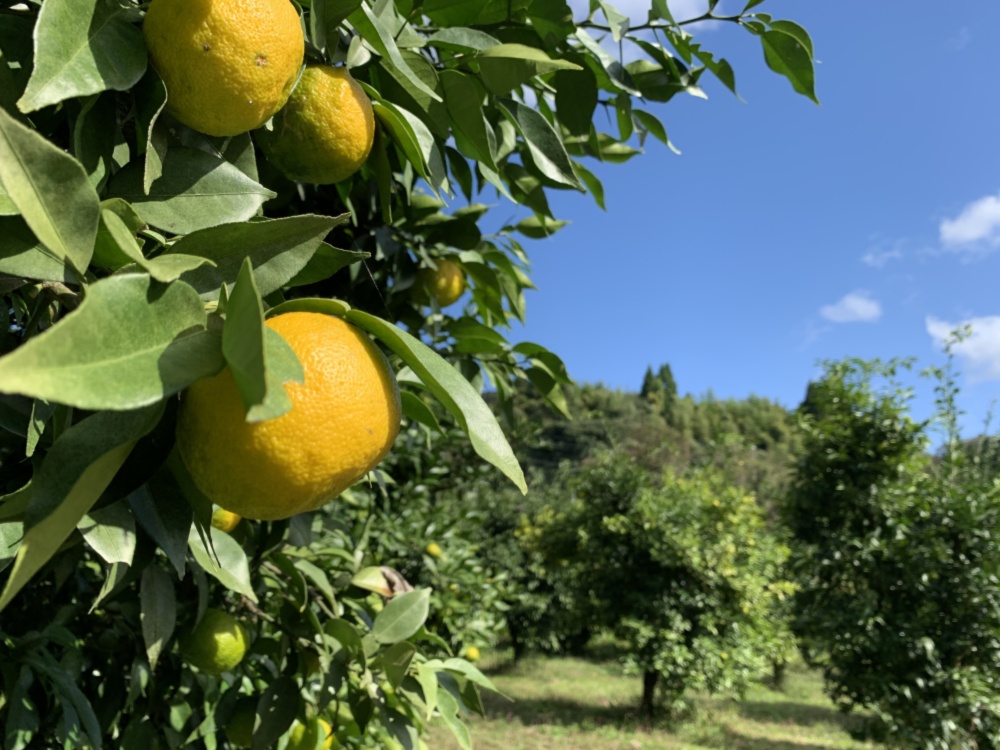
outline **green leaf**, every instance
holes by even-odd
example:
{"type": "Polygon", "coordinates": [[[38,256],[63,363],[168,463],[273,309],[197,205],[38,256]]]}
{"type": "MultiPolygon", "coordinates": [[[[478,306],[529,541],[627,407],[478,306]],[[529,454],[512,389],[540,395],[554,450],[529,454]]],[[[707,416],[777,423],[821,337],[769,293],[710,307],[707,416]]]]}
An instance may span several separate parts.
{"type": "Polygon", "coordinates": [[[139,523],[163,551],[177,572],[178,578],[183,577],[188,539],[192,526],[193,513],[189,504],[185,502],[177,502],[182,493],[170,471],[160,469],[148,483],[131,493],[128,498],[128,502],[139,523]]]}
{"type": "Polygon", "coordinates": [[[599,0],[599,4],[606,18],[612,34],[612,38],[615,43],[618,44],[629,29],[629,18],[618,11],[611,3],[604,0],[599,0]]]}
{"type": "Polygon", "coordinates": [[[488,89],[495,95],[507,94],[516,87],[535,76],[562,70],[576,71],[581,70],[580,66],[566,60],[552,59],[543,51],[537,48],[514,43],[512,44],[501,44],[478,52],[475,58],[479,65],[483,81],[488,89]]]}
{"type": "Polygon", "coordinates": [[[120,562],[131,566],[136,546],[135,520],[126,502],[120,501],[103,508],[92,511],[81,519],[77,526],[87,544],[102,558],[109,564],[120,562]]]}
{"type": "Polygon", "coordinates": [[[418,589],[397,596],[390,600],[376,617],[373,625],[372,632],[378,643],[393,644],[406,640],[418,632],[428,617],[431,589],[418,589]]]}
{"type": "Polygon", "coordinates": [[[761,33],[761,41],[767,65],[774,71],[786,77],[795,91],[807,97],[817,104],[819,103],[815,93],[815,82],[812,55],[799,39],[797,35],[790,34],[782,29],[777,28],[761,33]]]}
{"type": "Polygon", "coordinates": [[[0,272],[11,276],[37,280],[58,281],[69,283],[76,283],[76,274],[66,260],[60,258],[39,242],[23,219],[19,215],[9,217],[0,217],[0,272]]]}
{"type": "MultiPolygon", "coordinates": [[[[157,281],[168,283],[177,279],[186,272],[213,262],[208,259],[179,254],[163,255],[153,259],[145,259],[133,232],[117,211],[110,208],[101,208],[101,221],[95,245],[93,263],[110,270],[116,270],[133,263],[150,274],[157,281]]],[[[106,204],[119,203],[130,209],[129,205],[120,199],[112,199],[106,204]]]]}
{"type": "Polygon", "coordinates": [[[25,516],[26,532],[0,600],[0,610],[6,607],[23,586],[45,565],[75,529],[79,521],[91,508],[124,462],[136,442],[156,425],[162,413],[162,405],[127,412],[101,412],[87,418],[64,431],[54,443],[32,482],[32,497],[25,516]]]}
{"type": "Polygon", "coordinates": [[[500,106],[527,144],[532,161],[537,169],[546,177],[556,183],[584,191],[583,187],[574,173],[572,163],[559,136],[548,121],[537,111],[519,102],[512,100],[501,100],[500,106]]]}
{"type": "Polygon", "coordinates": [[[466,659],[450,658],[440,663],[436,660],[427,662],[428,666],[432,666],[437,667],[439,663],[442,668],[457,673],[472,682],[499,695],[503,695],[489,679],[474,665],[466,659]]]}
{"type": "Polygon", "coordinates": [[[468,729],[459,717],[460,707],[458,700],[447,690],[441,690],[438,694],[438,702],[441,718],[449,728],[463,750],[472,750],[471,736],[468,729]]]}
{"type": "Polygon", "coordinates": [[[534,239],[541,239],[550,236],[571,222],[564,220],[547,219],[538,215],[534,215],[519,222],[514,228],[522,234],[534,239]]]}
{"type": "Polygon", "coordinates": [[[271,682],[258,700],[255,712],[260,719],[260,723],[253,733],[252,750],[266,750],[275,746],[280,737],[287,732],[299,712],[301,700],[299,694],[299,685],[288,676],[281,676],[271,682]]]}
{"type": "Polygon", "coordinates": [[[401,54],[392,34],[364,3],[359,8],[348,16],[348,20],[366,42],[370,45],[383,57],[388,59],[391,63],[410,83],[415,88],[432,99],[440,101],[438,94],[426,84],[417,74],[412,71],[401,54]]]}
{"type": "Polygon", "coordinates": [[[0,109],[0,180],[6,192],[38,239],[56,257],[67,260],[81,273],[85,272],[90,262],[99,219],[99,198],[82,165],[76,160],[0,109]]]}
{"type": "Polygon", "coordinates": [[[101,726],[90,702],[74,681],[74,676],[64,665],[57,661],[46,651],[34,651],[23,660],[36,671],[47,677],[64,716],[64,723],[68,723],[68,717],[73,717],[75,726],[72,731],[79,739],[79,730],[83,729],[90,741],[88,745],[96,750],[102,750],[101,726]]]}
{"type": "MultiPolygon", "coordinates": [[[[222,337],[222,349],[226,362],[239,390],[248,419],[250,410],[262,404],[268,394],[267,388],[264,337],[264,318],[263,305],[256,287],[249,258],[245,258],[226,306],[226,317],[222,337]]],[[[285,397],[289,410],[292,403],[285,397]]]]}
{"type": "Polygon", "coordinates": [[[203,229],[180,239],[162,257],[178,254],[207,258],[215,264],[211,267],[202,267],[184,274],[182,279],[192,286],[206,299],[217,299],[220,286],[234,284],[245,257],[251,261],[254,271],[254,278],[261,296],[265,297],[280,289],[304,269],[330,230],[349,221],[349,214],[332,217],[304,214],[280,219],[220,225],[203,229]]]}
{"type": "Polygon", "coordinates": [[[115,95],[110,92],[89,97],[85,100],[73,126],[73,142],[72,153],[83,166],[91,183],[97,191],[101,190],[114,168],[113,158],[116,141],[122,139],[117,120],[117,103],[115,95]]]}
{"type": "Polygon", "coordinates": [[[209,527],[214,554],[207,549],[196,528],[192,528],[189,535],[188,544],[195,559],[205,571],[220,581],[224,586],[232,591],[242,594],[255,603],[257,599],[251,582],[247,557],[240,544],[228,534],[213,527],[209,527]]]}
{"type": "Polygon", "coordinates": [[[447,189],[447,176],[442,157],[433,134],[419,117],[397,105],[380,98],[370,86],[365,89],[373,95],[373,108],[375,114],[400,146],[414,167],[435,191],[439,188],[447,189]]]}
{"type": "Polygon", "coordinates": [[[87,409],[131,409],[156,402],[187,387],[196,380],[217,373],[223,366],[220,337],[209,330],[202,301],[190,286],[178,281],[161,288],[144,275],[125,274],[108,277],[92,285],[79,308],[48,330],[0,359],[0,392],[15,393],[87,409]]]}
{"type": "Polygon", "coordinates": [[[370,257],[370,253],[359,251],[346,250],[334,247],[324,242],[320,244],[313,255],[306,264],[293,278],[286,282],[285,286],[292,287],[309,285],[325,280],[344,267],[364,260],[370,257]]]}
{"type": "Polygon", "coordinates": [[[446,70],[441,72],[439,78],[445,94],[445,102],[456,133],[456,138],[460,138],[473,149],[472,153],[466,153],[468,157],[486,164],[492,169],[496,169],[494,154],[496,145],[494,134],[484,114],[483,103],[486,98],[486,93],[476,79],[456,71],[446,70]]]}
{"type": "Polygon", "coordinates": [[[108,196],[122,198],[131,203],[147,224],[178,234],[187,234],[221,224],[246,221],[256,214],[261,205],[276,194],[248,177],[238,168],[227,160],[194,148],[174,147],[167,151],[160,178],[153,182],[147,195],[145,189],[145,168],[143,160],[133,160],[112,178],[108,186],[108,196]]]}
{"type": "Polygon", "coordinates": [[[152,185],[162,174],[168,146],[168,140],[163,129],[156,126],[167,102],[167,90],[161,80],[151,68],[132,91],[136,101],[136,125],[137,153],[145,156],[143,175],[143,193],[148,194],[152,185]]]}
{"type": "Polygon", "coordinates": [[[400,392],[403,414],[407,418],[423,425],[432,430],[439,432],[443,432],[439,423],[433,412],[427,404],[415,394],[406,390],[401,390],[400,392]]]}
{"type": "Polygon", "coordinates": [[[424,664],[420,664],[417,668],[417,679],[422,691],[426,708],[426,716],[429,721],[437,705],[438,687],[437,670],[424,664]]]}
{"type": "Polygon", "coordinates": [[[484,50],[502,44],[499,40],[485,32],[477,29],[457,27],[439,29],[426,40],[428,45],[452,51],[464,52],[484,50]]]}
{"type": "Polygon", "coordinates": [[[526,494],[527,488],[522,471],[493,414],[469,382],[443,358],[416,338],[390,323],[358,310],[349,310],[345,316],[348,321],[367,331],[383,342],[408,365],[450,412],[469,437],[474,448],[480,456],[498,468],[526,494]]]}
{"type": "Polygon", "coordinates": [[[585,185],[597,204],[602,210],[606,210],[606,208],[603,185],[599,179],[590,171],[578,162],[574,162],[574,170],[585,185]]]}
{"type": "Polygon", "coordinates": [[[399,686],[405,677],[416,650],[415,646],[406,640],[394,644],[385,650],[380,659],[381,665],[386,674],[387,679],[394,688],[399,686]]]}
{"type": "Polygon", "coordinates": [[[172,635],[176,625],[176,597],[173,584],[169,576],[156,565],[149,565],[144,571],[141,579],[140,598],[140,615],[142,634],[151,668],[155,670],[159,656],[172,635]]]}
{"type": "Polygon", "coordinates": [[[570,135],[587,136],[591,131],[594,113],[597,106],[599,97],[596,78],[593,72],[586,67],[577,71],[560,71],[554,76],[556,115],[560,123],[568,130],[570,135]]]}
{"type": "Polygon", "coordinates": [[[134,23],[138,18],[137,8],[110,0],[47,0],[42,4],[34,34],[36,42],[35,66],[24,95],[17,104],[22,112],[31,112],[67,99],[96,93],[109,89],[124,91],[129,89],[142,77],[147,65],[146,49],[139,29],[134,23]]]}

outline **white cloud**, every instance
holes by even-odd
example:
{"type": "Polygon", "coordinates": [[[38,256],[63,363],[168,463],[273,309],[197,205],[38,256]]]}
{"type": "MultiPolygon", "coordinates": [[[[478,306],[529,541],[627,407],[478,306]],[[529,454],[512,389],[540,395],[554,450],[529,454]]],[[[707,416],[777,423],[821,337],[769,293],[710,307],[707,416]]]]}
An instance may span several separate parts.
{"type": "Polygon", "coordinates": [[[837,302],[820,308],[820,315],[827,320],[836,323],[863,322],[875,322],[882,316],[882,309],[880,303],[871,297],[869,293],[861,290],[847,294],[837,302]]]}
{"type": "Polygon", "coordinates": [[[1000,244],[1000,193],[981,198],[967,205],[956,218],[943,220],[940,224],[939,231],[941,241],[947,249],[964,252],[994,248],[1000,244]]]}
{"type": "Polygon", "coordinates": [[[899,248],[887,249],[872,248],[862,258],[862,262],[874,268],[882,268],[890,262],[894,260],[900,260],[903,256],[903,252],[899,248]]]}
{"type": "Polygon", "coordinates": [[[926,330],[939,346],[944,346],[954,330],[967,326],[971,327],[971,335],[963,341],[952,346],[952,352],[966,363],[968,378],[973,382],[1000,379],[1000,316],[987,316],[970,318],[956,323],[948,322],[929,315],[926,319],[926,330]]]}

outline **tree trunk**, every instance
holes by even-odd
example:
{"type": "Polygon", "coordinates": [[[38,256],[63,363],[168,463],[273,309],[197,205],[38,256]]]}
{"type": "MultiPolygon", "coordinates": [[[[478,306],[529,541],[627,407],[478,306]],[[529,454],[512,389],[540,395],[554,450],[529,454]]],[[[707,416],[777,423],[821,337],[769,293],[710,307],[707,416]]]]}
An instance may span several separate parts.
{"type": "Polygon", "coordinates": [[[772,661],[772,681],[773,689],[777,691],[783,691],[785,687],[786,668],[787,664],[783,659],[772,661]]]}
{"type": "Polygon", "coordinates": [[[640,713],[645,717],[652,717],[654,706],[655,690],[660,676],[659,672],[653,671],[646,671],[643,675],[643,690],[640,709],[640,713]]]}

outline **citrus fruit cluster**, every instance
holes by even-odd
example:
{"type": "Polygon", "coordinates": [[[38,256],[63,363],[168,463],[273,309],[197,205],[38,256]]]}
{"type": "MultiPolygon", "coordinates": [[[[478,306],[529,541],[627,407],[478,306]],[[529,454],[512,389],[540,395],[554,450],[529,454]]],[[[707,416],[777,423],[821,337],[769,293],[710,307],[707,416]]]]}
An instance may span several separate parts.
{"type": "Polygon", "coordinates": [[[366,334],[343,320],[318,313],[292,312],[270,318],[266,325],[281,334],[303,364],[304,382],[286,384],[293,409],[279,418],[248,424],[239,390],[229,369],[194,384],[184,394],[178,415],[177,449],[198,489],[217,505],[244,518],[274,521],[314,509],[331,500],[377,465],[390,449],[400,429],[401,405],[397,382],[384,355],[366,334]]]}
{"type": "Polygon", "coordinates": [[[298,13],[290,0],[154,0],[146,13],[143,29],[152,64],[167,88],[167,110],[183,124],[212,136],[231,136],[257,129],[257,139],[269,160],[290,179],[321,184],[337,183],[355,173],[367,159],[374,141],[374,112],[367,94],[345,69],[311,64],[302,71],[305,42],[298,13]],[[272,128],[263,127],[273,117],[272,128]]]}

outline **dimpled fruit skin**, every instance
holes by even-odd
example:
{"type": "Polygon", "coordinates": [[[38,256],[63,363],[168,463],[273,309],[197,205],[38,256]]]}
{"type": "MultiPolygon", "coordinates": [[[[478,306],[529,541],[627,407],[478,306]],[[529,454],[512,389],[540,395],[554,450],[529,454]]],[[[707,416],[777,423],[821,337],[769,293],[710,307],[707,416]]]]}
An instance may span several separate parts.
{"type": "Polygon", "coordinates": [[[371,150],[375,131],[372,105],[367,95],[346,69],[319,65],[308,65],[286,105],[275,117],[272,131],[262,130],[257,131],[257,139],[268,160],[292,180],[318,184],[332,184],[345,179],[357,171],[366,160],[371,150]]]}
{"type": "Polygon", "coordinates": [[[431,270],[427,277],[427,285],[430,293],[440,306],[444,307],[452,304],[460,298],[465,289],[465,277],[463,272],[457,264],[446,259],[437,259],[437,271],[431,270]]]}
{"type": "Polygon", "coordinates": [[[153,0],[142,27],[153,66],[165,83],[168,93],[167,110],[185,125],[213,136],[230,136],[249,131],[262,125],[285,103],[296,82],[304,58],[304,39],[298,14],[289,0],[153,0]]]}
{"type": "Polygon", "coordinates": [[[338,318],[311,312],[291,312],[269,319],[266,325],[280,333],[301,360],[305,382],[286,384],[293,409],[279,418],[247,424],[241,398],[229,369],[214,377],[196,382],[186,391],[178,414],[177,448],[195,484],[211,501],[248,519],[277,520],[316,508],[336,497],[380,462],[392,446],[400,427],[401,405],[395,377],[384,355],[362,331],[338,318]]]}
{"type": "Polygon", "coordinates": [[[232,669],[242,661],[248,646],[248,638],[246,632],[237,620],[222,610],[209,609],[195,628],[187,637],[182,645],[182,649],[185,660],[202,671],[211,674],[221,674],[232,669]]]}

